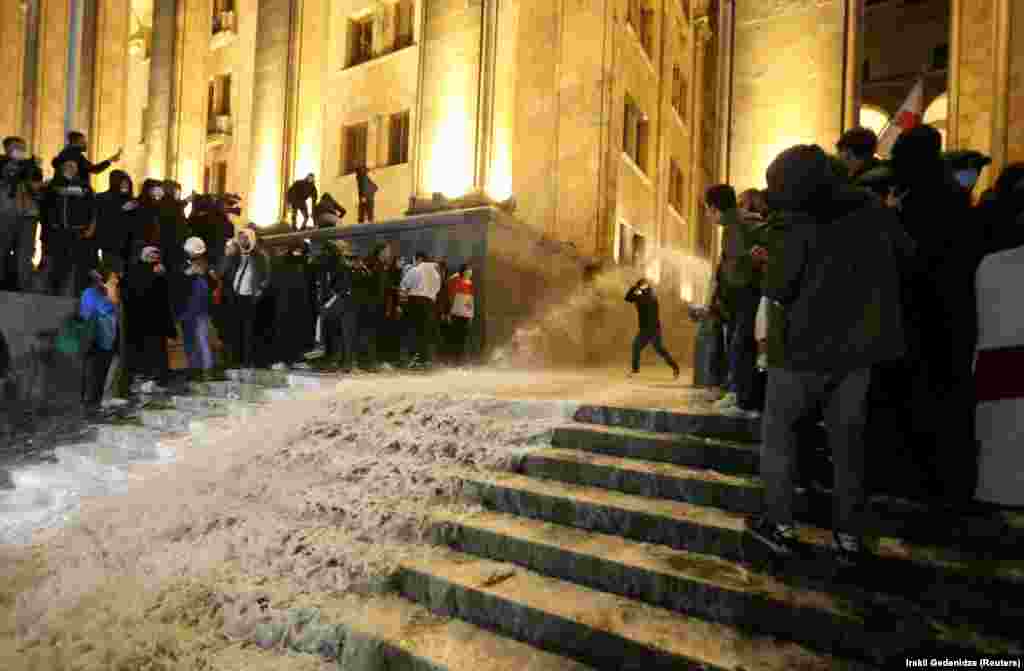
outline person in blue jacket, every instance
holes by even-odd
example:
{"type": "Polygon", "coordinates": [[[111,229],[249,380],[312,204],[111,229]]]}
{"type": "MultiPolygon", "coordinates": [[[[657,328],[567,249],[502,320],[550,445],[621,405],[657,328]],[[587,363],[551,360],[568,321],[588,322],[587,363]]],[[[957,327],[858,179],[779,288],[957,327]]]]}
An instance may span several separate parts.
{"type": "Polygon", "coordinates": [[[110,298],[106,283],[111,276],[108,268],[90,272],[91,285],[84,290],[79,303],[79,316],[85,320],[93,320],[95,324],[95,338],[91,348],[85,353],[82,388],[82,402],[85,410],[91,412],[97,411],[101,406],[105,387],[105,383],[118,343],[118,314],[117,307],[110,298]]]}

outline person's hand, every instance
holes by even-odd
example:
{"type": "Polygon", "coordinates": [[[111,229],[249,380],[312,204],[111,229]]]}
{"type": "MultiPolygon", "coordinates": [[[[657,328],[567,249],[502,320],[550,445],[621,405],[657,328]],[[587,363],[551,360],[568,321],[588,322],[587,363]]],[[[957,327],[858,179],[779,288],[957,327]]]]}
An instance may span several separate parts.
{"type": "Polygon", "coordinates": [[[887,195],[885,201],[886,206],[893,209],[902,210],[902,202],[905,195],[897,195],[895,188],[892,188],[887,195]]]}
{"type": "Polygon", "coordinates": [[[87,239],[91,239],[95,237],[96,227],[96,223],[90,223],[83,233],[83,238],[87,239]]]}
{"type": "Polygon", "coordinates": [[[123,153],[123,148],[119,148],[117,152],[109,159],[111,163],[116,163],[120,161],[123,153]]]}
{"type": "Polygon", "coordinates": [[[134,200],[130,200],[125,203],[122,207],[122,211],[131,211],[135,210],[138,206],[138,201],[134,200]]]}
{"type": "Polygon", "coordinates": [[[167,271],[161,262],[157,262],[153,268],[154,273],[159,274],[157,275],[162,275],[167,271]]]}
{"type": "Polygon", "coordinates": [[[751,254],[755,268],[762,268],[768,264],[769,258],[769,254],[766,248],[760,246],[756,246],[751,250],[751,254]]]}

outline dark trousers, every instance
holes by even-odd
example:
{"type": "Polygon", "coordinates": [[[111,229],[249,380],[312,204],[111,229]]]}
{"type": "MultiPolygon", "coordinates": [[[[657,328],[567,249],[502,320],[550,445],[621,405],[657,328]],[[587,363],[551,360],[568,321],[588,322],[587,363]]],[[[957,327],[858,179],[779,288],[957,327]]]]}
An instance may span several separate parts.
{"type": "Polygon", "coordinates": [[[358,353],[356,348],[358,339],[359,319],[358,313],[354,307],[326,315],[323,323],[326,357],[337,357],[341,367],[347,369],[356,363],[358,353]]]}
{"type": "Polygon", "coordinates": [[[374,198],[363,198],[361,197],[359,201],[358,212],[358,223],[370,222],[374,222],[374,198]]]}
{"type": "Polygon", "coordinates": [[[740,408],[746,410],[754,409],[757,393],[756,384],[757,346],[755,336],[756,316],[761,296],[759,291],[752,289],[734,290],[732,300],[734,307],[734,317],[730,324],[729,347],[730,354],[729,358],[732,371],[732,387],[737,395],[737,401],[740,408]]]}
{"type": "Polygon", "coordinates": [[[634,339],[632,351],[632,368],[633,372],[638,372],[639,368],[641,353],[648,345],[652,345],[656,353],[674,370],[678,368],[678,366],[672,357],[663,346],[662,335],[660,326],[654,329],[644,329],[640,331],[634,339]]]}
{"type": "MultiPolygon", "coordinates": [[[[379,363],[378,357],[379,353],[379,339],[385,327],[382,308],[376,304],[369,306],[361,306],[357,312],[356,339],[355,348],[359,351],[365,352],[365,362],[371,368],[375,368],[379,363]]],[[[356,363],[357,357],[352,361],[356,363]]]]}
{"type": "Polygon", "coordinates": [[[293,227],[296,231],[306,227],[310,219],[309,211],[307,202],[304,201],[300,203],[290,203],[293,216],[293,227]],[[298,221],[298,216],[300,212],[303,216],[302,226],[300,228],[298,221]]]}
{"type": "Polygon", "coordinates": [[[46,286],[50,294],[62,296],[78,297],[90,285],[89,272],[98,266],[97,249],[93,241],[80,238],[76,233],[64,231],[50,231],[47,251],[49,265],[46,271],[46,286]]]}
{"type": "Polygon", "coordinates": [[[111,351],[92,350],[85,357],[83,364],[82,400],[85,405],[92,406],[99,406],[103,398],[106,379],[115,353],[111,351]]]}
{"type": "Polygon", "coordinates": [[[418,356],[424,363],[432,363],[437,341],[437,324],[435,302],[427,298],[416,296],[410,296],[407,303],[413,335],[411,352],[418,356]]]}
{"type": "Polygon", "coordinates": [[[141,335],[130,338],[126,367],[131,378],[139,377],[153,379],[159,384],[164,385],[169,381],[170,376],[167,343],[167,338],[162,335],[141,335]]]}
{"type": "Polygon", "coordinates": [[[0,218],[0,281],[4,280],[12,270],[17,277],[18,290],[29,291],[34,289],[35,279],[32,261],[35,251],[35,239],[38,222],[37,218],[24,216],[12,216],[0,218]]]}
{"type": "Polygon", "coordinates": [[[260,317],[260,302],[253,296],[235,296],[232,301],[232,309],[228,327],[232,332],[232,339],[238,362],[244,368],[256,367],[257,363],[257,358],[260,353],[257,340],[260,335],[257,327],[260,317]]]}
{"type": "Polygon", "coordinates": [[[449,339],[451,350],[451,355],[456,364],[462,365],[466,361],[468,344],[472,320],[464,317],[451,316],[448,329],[449,339]]]}
{"type": "Polygon", "coordinates": [[[865,458],[864,432],[871,370],[866,368],[844,373],[799,372],[773,367],[769,371],[766,408],[762,425],[763,439],[761,463],[761,474],[764,485],[763,513],[769,521],[780,524],[793,524],[794,492],[800,455],[801,428],[817,407],[824,406],[827,435],[832,454],[834,475],[833,498],[833,520],[836,531],[860,534],[865,497],[864,482],[865,458]]]}

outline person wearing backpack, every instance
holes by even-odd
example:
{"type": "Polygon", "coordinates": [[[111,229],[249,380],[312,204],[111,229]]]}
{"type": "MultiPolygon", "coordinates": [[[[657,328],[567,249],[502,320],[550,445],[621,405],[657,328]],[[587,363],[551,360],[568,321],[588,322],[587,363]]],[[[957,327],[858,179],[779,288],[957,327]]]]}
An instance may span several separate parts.
{"type": "Polygon", "coordinates": [[[88,412],[94,412],[100,409],[103,397],[106,379],[117,348],[118,340],[118,319],[117,308],[109,295],[106,284],[110,277],[110,271],[106,269],[90,272],[91,285],[83,291],[79,304],[79,316],[82,320],[95,322],[94,336],[91,346],[84,354],[82,389],[82,401],[84,409],[88,412]]]}

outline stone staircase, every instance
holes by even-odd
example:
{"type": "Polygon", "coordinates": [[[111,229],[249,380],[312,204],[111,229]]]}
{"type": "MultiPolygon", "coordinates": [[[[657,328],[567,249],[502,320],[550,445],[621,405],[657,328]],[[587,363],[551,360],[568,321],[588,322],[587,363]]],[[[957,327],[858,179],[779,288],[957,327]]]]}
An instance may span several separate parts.
{"type": "MultiPolygon", "coordinates": [[[[761,493],[756,423],[721,416],[583,406],[576,413],[574,423],[556,430],[552,446],[521,453],[512,472],[462,473],[463,491],[485,509],[469,515],[435,514],[436,551],[402,563],[385,593],[370,598],[325,600],[322,617],[338,630],[335,643],[319,652],[339,661],[339,668],[432,671],[559,671],[691,669],[779,670],[903,668],[904,656],[1021,652],[1019,623],[1024,621],[1024,527],[1004,517],[939,515],[905,500],[873,500],[870,512],[880,533],[866,566],[839,572],[828,556],[830,504],[806,495],[800,499],[801,537],[809,556],[779,564],[744,532],[744,517],[758,509],[761,493]]],[[[226,380],[189,384],[189,393],[154,398],[124,422],[99,426],[91,448],[125,461],[155,448],[160,438],[189,431],[200,441],[207,422],[259,412],[271,403],[338,380],[327,375],[228,371],[226,380]]]]}
{"type": "Polygon", "coordinates": [[[808,556],[780,564],[744,531],[744,517],[759,508],[757,425],[734,418],[583,406],[576,414],[577,423],[557,430],[552,448],[525,453],[513,473],[466,474],[464,488],[486,511],[466,516],[437,518],[437,541],[445,546],[440,555],[403,563],[396,576],[398,591],[409,602],[556,656],[529,669],[563,669],[577,663],[604,670],[699,669],[765,670],[903,668],[903,657],[947,651],[950,657],[1020,652],[1020,622],[1024,621],[1024,529],[1000,517],[942,515],[903,500],[872,500],[871,514],[880,532],[865,566],[839,571],[829,555],[828,500],[802,499],[800,537],[808,556]]]}

